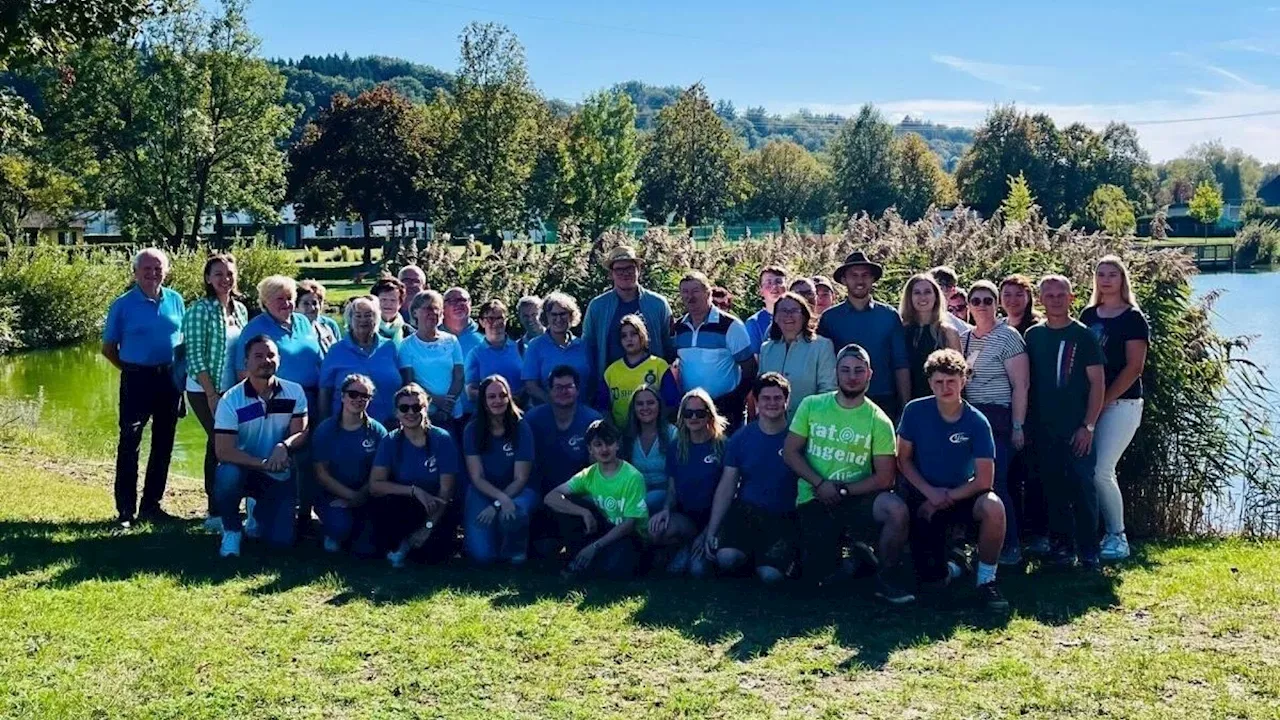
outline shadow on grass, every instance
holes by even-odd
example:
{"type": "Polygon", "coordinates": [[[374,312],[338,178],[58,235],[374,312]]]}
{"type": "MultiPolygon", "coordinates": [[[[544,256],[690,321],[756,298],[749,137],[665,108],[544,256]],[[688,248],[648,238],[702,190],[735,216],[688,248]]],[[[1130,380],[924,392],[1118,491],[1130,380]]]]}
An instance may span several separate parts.
{"type": "MultiPolygon", "coordinates": [[[[164,576],[186,585],[207,585],[260,576],[265,582],[249,591],[254,594],[276,594],[321,581],[341,585],[328,604],[340,606],[350,602],[401,603],[445,591],[486,595],[495,607],[519,607],[543,601],[572,602],[585,611],[639,601],[632,621],[652,628],[668,628],[704,644],[729,643],[726,654],[738,661],[768,653],[780,640],[832,631],[837,643],[854,651],[843,666],[878,668],[896,649],[945,640],[960,628],[995,629],[1006,625],[1010,617],[978,608],[970,579],[938,593],[922,595],[915,607],[889,607],[873,599],[870,581],[859,580],[819,593],[797,582],[770,589],[744,578],[700,581],[656,575],[628,582],[565,583],[549,566],[477,568],[458,561],[442,566],[392,571],[380,562],[327,554],[311,544],[277,552],[247,541],[243,558],[227,561],[216,556],[217,537],[202,532],[194,522],[121,531],[108,523],[0,522],[0,579],[32,573],[34,587],[68,588],[89,580],[125,581],[141,576],[164,576]]],[[[1001,570],[1001,586],[1017,616],[1060,626],[1091,610],[1117,604],[1115,570],[1098,573],[1044,569],[1029,573],[1023,567],[1001,570]]],[[[1140,549],[1124,567],[1151,565],[1151,560],[1140,549]]]]}

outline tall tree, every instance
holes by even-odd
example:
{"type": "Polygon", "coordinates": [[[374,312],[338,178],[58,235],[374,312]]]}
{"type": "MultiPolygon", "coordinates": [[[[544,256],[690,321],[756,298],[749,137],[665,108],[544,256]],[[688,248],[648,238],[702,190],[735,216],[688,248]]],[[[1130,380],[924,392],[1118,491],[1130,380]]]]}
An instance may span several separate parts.
{"type": "Polygon", "coordinates": [[[259,43],[246,26],[243,0],[225,0],[221,13],[211,18],[191,5],[148,23],[131,47],[97,41],[69,58],[77,81],[69,89],[49,87],[46,94],[52,134],[88,145],[102,166],[97,188],[112,202],[123,224],[149,237],[173,243],[198,239],[209,210],[245,210],[266,218],[273,218],[284,191],[284,154],[277,146],[288,134],[292,112],[281,104],[285,80],[258,56],[259,43]]]}
{"type": "Polygon", "coordinates": [[[566,140],[567,166],[567,215],[578,223],[594,237],[606,228],[625,219],[640,189],[636,177],[639,161],[639,154],[635,123],[635,106],[627,95],[615,92],[593,94],[569,121],[566,140]]]}
{"type": "Polygon", "coordinates": [[[833,186],[836,202],[842,211],[849,215],[864,212],[879,216],[896,201],[893,179],[894,161],[894,127],[884,120],[880,113],[869,104],[862,107],[857,117],[844,123],[831,143],[833,174],[833,186]]]}
{"type": "Polygon", "coordinates": [[[460,64],[453,98],[459,119],[458,136],[450,157],[453,186],[456,190],[453,225],[459,230],[478,230],[481,236],[492,241],[501,237],[502,230],[522,230],[528,222],[526,190],[538,153],[538,107],[541,101],[534,92],[528,77],[523,48],[513,33],[503,25],[471,23],[460,34],[460,64]]]}
{"type": "Polygon", "coordinates": [[[1099,186],[1093,193],[1089,202],[1086,215],[1089,224],[1094,228],[1100,229],[1114,237],[1123,237],[1132,234],[1136,228],[1136,220],[1133,207],[1121,188],[1115,185],[1105,184],[1099,186]]]}
{"type": "Polygon", "coordinates": [[[900,215],[908,221],[920,220],[934,206],[943,206],[950,201],[954,202],[954,185],[941,167],[938,159],[924,139],[916,133],[906,133],[895,140],[895,167],[892,175],[897,208],[900,215]]]}
{"type": "MultiPolygon", "coordinates": [[[[371,266],[371,222],[384,216],[421,209],[427,206],[434,156],[428,132],[430,110],[413,106],[407,99],[383,85],[352,99],[341,93],[304,129],[303,136],[290,152],[289,194],[300,220],[326,224],[343,217],[360,216],[365,239],[364,263],[371,266]]],[[[442,126],[448,126],[448,117],[435,120],[442,126]]]]}
{"type": "Polygon", "coordinates": [[[747,154],[744,164],[745,177],[750,189],[745,205],[748,216],[756,218],[777,218],[781,228],[785,230],[789,221],[813,212],[816,198],[829,180],[830,173],[814,155],[796,143],[786,140],[771,140],[760,149],[747,154]]]}
{"type": "Polygon", "coordinates": [[[80,199],[82,188],[74,178],[57,168],[27,155],[14,153],[0,155],[0,234],[10,241],[18,241],[22,219],[35,212],[43,213],[56,220],[69,215],[80,199]]]}
{"type": "Polygon", "coordinates": [[[1037,207],[1036,200],[1024,175],[1020,172],[1016,177],[1012,176],[1007,177],[1008,193],[1000,208],[1005,220],[1011,223],[1018,223],[1025,222],[1030,216],[1032,211],[1037,207]]]}
{"type": "Polygon", "coordinates": [[[1190,202],[1188,210],[1189,214],[1204,226],[1205,237],[1207,237],[1210,227],[1217,222],[1221,216],[1223,208],[1223,196],[1216,186],[1212,182],[1204,181],[1198,185],[1190,202]]]}
{"type": "Polygon", "coordinates": [[[675,103],[662,109],[654,120],[654,127],[641,160],[639,173],[642,185],[639,197],[640,206],[651,221],[664,222],[668,214],[673,213],[689,226],[694,226],[706,219],[715,217],[740,199],[745,190],[741,172],[741,150],[731,131],[715,113],[702,84],[695,84],[683,92],[675,103]]]}

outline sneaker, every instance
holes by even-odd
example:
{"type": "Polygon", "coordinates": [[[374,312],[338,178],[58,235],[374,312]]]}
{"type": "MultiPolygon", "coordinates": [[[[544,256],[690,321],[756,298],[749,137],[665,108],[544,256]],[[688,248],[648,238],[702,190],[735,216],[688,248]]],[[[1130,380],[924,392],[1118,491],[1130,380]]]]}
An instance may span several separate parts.
{"type": "Polygon", "coordinates": [[[219,551],[220,557],[239,557],[241,549],[242,533],[233,531],[226,531],[222,533],[221,545],[219,551]]]}
{"type": "Polygon", "coordinates": [[[1075,552],[1068,547],[1061,547],[1050,553],[1047,558],[1047,563],[1055,567],[1064,568],[1069,568],[1074,567],[1077,563],[1077,556],[1075,552]]]}
{"type": "Polygon", "coordinates": [[[1003,612],[1009,610],[1009,603],[1000,592],[997,586],[997,582],[993,580],[982,585],[977,586],[977,594],[980,602],[985,605],[988,610],[996,612],[1003,612]]]}
{"type": "Polygon", "coordinates": [[[1098,555],[1094,554],[1095,555],[1082,555],[1079,561],[1082,568],[1088,571],[1098,571],[1101,567],[1101,563],[1098,555]]]}
{"type": "Polygon", "coordinates": [[[131,529],[135,521],[134,516],[124,515],[120,515],[117,519],[117,523],[122,529],[127,530],[131,529]]]}
{"type": "Polygon", "coordinates": [[[256,500],[253,498],[246,498],[245,502],[246,512],[246,518],[244,524],[244,533],[251,538],[256,538],[260,537],[261,531],[258,523],[256,520],[254,512],[256,505],[256,500]]]}
{"type": "Polygon", "coordinates": [[[952,575],[953,578],[957,578],[965,574],[974,572],[972,560],[966,548],[962,546],[954,546],[949,549],[947,554],[949,567],[954,566],[960,571],[952,575]]]}
{"type": "Polygon", "coordinates": [[[1031,556],[1041,557],[1050,554],[1052,549],[1048,536],[1030,536],[1026,544],[1026,553],[1031,556]]]}
{"type": "Polygon", "coordinates": [[[1124,532],[1106,534],[1100,544],[1100,560],[1108,562],[1115,562],[1127,559],[1130,555],[1130,547],[1124,532]]]}
{"type": "Polygon", "coordinates": [[[875,594],[879,598],[893,605],[902,605],[911,603],[915,601],[915,596],[911,593],[899,587],[891,581],[882,576],[877,576],[875,594]]]}
{"type": "Polygon", "coordinates": [[[946,582],[948,583],[952,580],[962,577],[965,571],[963,567],[962,567],[954,561],[948,560],[946,564],[947,568],[947,573],[946,582]]]}
{"type": "Polygon", "coordinates": [[[399,569],[404,567],[409,551],[409,547],[407,543],[403,543],[395,550],[391,551],[386,554],[386,558],[389,562],[391,567],[399,569]]]}
{"type": "Polygon", "coordinates": [[[223,524],[221,518],[216,516],[207,517],[203,524],[203,529],[208,532],[216,534],[220,534],[223,530],[223,524]]]}
{"type": "Polygon", "coordinates": [[[158,506],[154,506],[140,511],[138,517],[140,521],[159,524],[176,522],[181,519],[169,513],[158,506]]]}
{"type": "Polygon", "coordinates": [[[690,566],[691,554],[688,547],[681,547],[666,567],[666,572],[670,574],[682,574],[688,571],[690,566]]]}
{"type": "Polygon", "coordinates": [[[323,547],[326,552],[333,553],[339,552],[341,549],[341,543],[334,538],[326,536],[323,541],[323,547]]]}
{"type": "Polygon", "coordinates": [[[1018,565],[1022,560],[1022,554],[1020,548],[1015,544],[1004,548],[1001,553],[998,560],[998,564],[1002,566],[1011,566],[1018,565]]]}
{"type": "Polygon", "coordinates": [[[868,577],[879,571],[879,562],[873,549],[867,544],[863,542],[854,542],[849,549],[849,557],[842,562],[842,569],[846,575],[857,578],[868,577]]]}

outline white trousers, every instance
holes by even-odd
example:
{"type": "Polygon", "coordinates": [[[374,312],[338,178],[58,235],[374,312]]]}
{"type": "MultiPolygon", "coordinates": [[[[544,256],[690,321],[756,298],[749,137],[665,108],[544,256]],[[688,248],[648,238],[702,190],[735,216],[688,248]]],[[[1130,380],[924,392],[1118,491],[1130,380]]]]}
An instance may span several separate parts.
{"type": "Polygon", "coordinates": [[[1095,480],[1101,514],[1107,534],[1121,533],[1125,531],[1124,504],[1117,478],[1116,468],[1124,452],[1130,444],[1141,422],[1143,406],[1143,399],[1117,399],[1103,409],[1095,428],[1094,445],[1096,455],[1095,480]]]}

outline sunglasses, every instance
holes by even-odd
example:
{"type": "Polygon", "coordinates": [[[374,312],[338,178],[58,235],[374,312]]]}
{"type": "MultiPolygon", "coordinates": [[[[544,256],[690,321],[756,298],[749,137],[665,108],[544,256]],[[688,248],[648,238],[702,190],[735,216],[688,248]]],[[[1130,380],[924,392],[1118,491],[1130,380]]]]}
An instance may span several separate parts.
{"type": "Polygon", "coordinates": [[[344,392],[345,397],[352,400],[361,400],[366,401],[371,399],[372,395],[362,392],[354,390],[348,390],[344,392]]]}
{"type": "Polygon", "coordinates": [[[969,304],[972,306],[993,306],[996,302],[994,298],[988,296],[979,298],[975,297],[969,299],[969,304]]]}
{"type": "Polygon", "coordinates": [[[417,414],[421,412],[424,407],[420,404],[401,404],[396,407],[401,414],[417,414]]]}
{"type": "Polygon", "coordinates": [[[710,415],[709,410],[703,409],[687,409],[682,412],[682,417],[686,419],[707,419],[710,415]]]}

